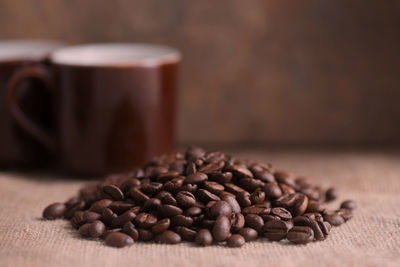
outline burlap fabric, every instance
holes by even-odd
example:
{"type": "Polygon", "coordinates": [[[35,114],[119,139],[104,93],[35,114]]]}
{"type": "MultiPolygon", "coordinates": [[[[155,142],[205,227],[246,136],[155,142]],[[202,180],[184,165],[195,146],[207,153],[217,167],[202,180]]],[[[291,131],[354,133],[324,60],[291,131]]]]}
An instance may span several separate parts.
{"type": "MultiPolygon", "coordinates": [[[[0,266],[120,266],[288,266],[400,266],[400,155],[395,153],[371,152],[356,153],[344,152],[326,153],[322,152],[304,153],[300,152],[282,153],[272,153],[248,151],[241,151],[236,153],[241,156],[272,163],[280,168],[308,176],[318,183],[336,186],[339,190],[341,199],[354,198],[359,206],[353,219],[339,228],[334,228],[326,241],[309,244],[305,246],[295,246],[285,242],[273,243],[264,240],[250,243],[239,249],[233,249],[222,246],[214,246],[202,248],[186,243],[178,245],[164,245],[137,243],[128,248],[118,249],[107,247],[96,241],[81,239],[65,220],[45,221],[40,220],[43,208],[51,202],[63,201],[75,194],[85,181],[60,178],[55,175],[23,174],[4,172],[0,173],[0,266]]],[[[335,207],[340,203],[331,204],[335,207]]]]}

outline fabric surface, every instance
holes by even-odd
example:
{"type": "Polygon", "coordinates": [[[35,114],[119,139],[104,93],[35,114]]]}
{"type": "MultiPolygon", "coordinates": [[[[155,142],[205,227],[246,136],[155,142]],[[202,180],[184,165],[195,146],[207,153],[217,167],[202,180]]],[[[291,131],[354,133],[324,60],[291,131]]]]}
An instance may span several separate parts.
{"type": "Polygon", "coordinates": [[[400,154],[384,152],[262,152],[242,150],[230,153],[241,157],[274,164],[278,169],[289,170],[309,177],[317,183],[337,187],[340,195],[340,199],[330,205],[335,209],[343,199],[354,199],[358,205],[354,218],[343,225],[332,230],[327,240],[302,246],[291,245],[286,242],[271,242],[264,240],[248,243],[239,249],[222,246],[213,246],[202,248],[186,243],[175,245],[165,245],[137,243],[128,248],[118,249],[105,246],[99,241],[81,239],[65,220],[44,221],[40,218],[43,208],[52,202],[63,201],[76,194],[78,189],[87,181],[73,179],[53,174],[34,174],[7,172],[0,172],[0,266],[116,266],[120,267],[131,266],[268,266],[400,266],[400,154]]]}

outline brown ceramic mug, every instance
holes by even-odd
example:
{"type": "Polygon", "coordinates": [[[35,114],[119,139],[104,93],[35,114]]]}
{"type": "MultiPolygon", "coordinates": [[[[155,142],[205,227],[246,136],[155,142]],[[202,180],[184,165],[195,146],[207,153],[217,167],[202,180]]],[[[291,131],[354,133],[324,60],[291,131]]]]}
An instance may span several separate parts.
{"type": "MultiPolygon", "coordinates": [[[[59,42],[47,40],[4,40],[0,42],[0,149],[0,167],[28,167],[36,166],[40,163],[48,159],[47,154],[43,147],[26,132],[23,128],[18,125],[12,117],[8,108],[6,88],[8,82],[12,75],[22,68],[40,62],[44,64],[50,52],[55,49],[60,48],[63,44],[59,42]]],[[[29,115],[29,119],[48,131],[52,128],[51,121],[51,96],[47,91],[43,89],[41,82],[35,79],[29,79],[19,84],[16,99],[22,110],[29,115]]]]}
{"type": "Polygon", "coordinates": [[[127,171],[157,155],[173,151],[175,144],[175,94],[177,67],[180,60],[180,52],[167,47],[142,44],[95,44],[66,47],[53,52],[49,58],[50,69],[40,65],[26,67],[14,76],[9,85],[9,104],[11,113],[19,124],[50,150],[59,156],[60,161],[66,170],[85,175],[98,175],[115,172],[127,171]],[[33,77],[39,79],[54,92],[55,113],[57,125],[57,134],[53,137],[29,119],[27,114],[22,111],[16,100],[17,86],[20,82],[33,77]]]}

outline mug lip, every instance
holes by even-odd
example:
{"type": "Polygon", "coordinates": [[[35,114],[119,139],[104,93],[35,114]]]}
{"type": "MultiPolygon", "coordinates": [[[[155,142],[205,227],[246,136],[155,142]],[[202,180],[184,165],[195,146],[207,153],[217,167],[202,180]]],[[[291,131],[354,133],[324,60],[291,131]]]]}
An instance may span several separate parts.
{"type": "Polygon", "coordinates": [[[0,64],[9,64],[21,62],[39,62],[48,59],[50,54],[54,51],[67,45],[67,44],[59,40],[45,39],[0,39],[0,64]],[[16,49],[11,53],[7,53],[7,49],[9,51],[12,49],[16,49]],[[36,49],[40,47],[42,49],[36,49]],[[3,56],[1,52],[4,52],[3,56]],[[26,49],[23,48],[25,45],[26,49]]]}
{"type": "Polygon", "coordinates": [[[81,68],[119,68],[142,67],[155,67],[168,64],[175,64],[180,62],[182,57],[180,52],[176,49],[163,45],[143,43],[90,43],[88,44],[84,44],[69,46],[54,50],[49,54],[49,59],[52,64],[60,66],[67,66],[81,68]],[[93,52],[93,48],[96,49],[137,49],[146,48],[153,49],[164,50],[165,54],[160,56],[150,56],[142,58],[121,60],[112,60],[109,62],[104,61],[88,60],[84,61],[84,60],[63,59],[62,53],[69,53],[80,52],[82,53],[93,52]]]}

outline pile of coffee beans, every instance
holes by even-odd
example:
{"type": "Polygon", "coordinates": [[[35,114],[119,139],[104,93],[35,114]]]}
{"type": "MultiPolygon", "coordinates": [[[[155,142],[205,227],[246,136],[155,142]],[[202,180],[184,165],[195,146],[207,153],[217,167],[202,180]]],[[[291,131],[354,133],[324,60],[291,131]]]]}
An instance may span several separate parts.
{"type": "Polygon", "coordinates": [[[138,241],[177,244],[183,240],[196,243],[200,246],[207,246],[218,243],[225,243],[231,247],[239,247],[258,238],[265,238],[272,241],[287,240],[295,244],[304,244],[314,241],[326,240],[332,226],[338,226],[352,218],[356,205],[354,201],[348,200],[343,202],[338,210],[327,210],[323,203],[337,199],[337,192],[333,187],[325,191],[320,187],[313,185],[308,178],[297,176],[291,173],[276,170],[269,164],[256,163],[231,157],[219,151],[207,151],[195,146],[190,146],[185,153],[178,153],[160,156],[147,163],[143,168],[127,173],[107,176],[104,180],[81,189],[79,196],[72,198],[64,203],[54,203],[45,208],[42,215],[46,219],[64,218],[70,220],[71,225],[78,230],[81,237],[103,239],[106,245],[117,247],[129,246],[138,241]]]}

